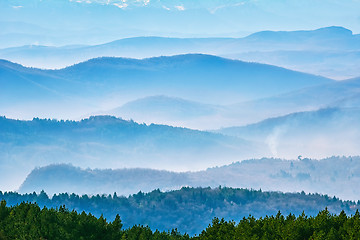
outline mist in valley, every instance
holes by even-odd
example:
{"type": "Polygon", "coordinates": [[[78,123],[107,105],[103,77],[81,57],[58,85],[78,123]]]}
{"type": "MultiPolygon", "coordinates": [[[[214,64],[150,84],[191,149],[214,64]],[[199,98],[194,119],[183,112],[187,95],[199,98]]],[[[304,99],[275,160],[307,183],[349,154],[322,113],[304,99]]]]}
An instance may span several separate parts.
{"type": "Polygon", "coordinates": [[[0,2],[0,200],[5,199],[13,206],[23,201],[39,201],[41,207],[59,207],[55,204],[66,204],[76,210],[113,218],[119,213],[126,221],[127,227],[142,223],[165,231],[178,226],[184,231],[199,233],[215,217],[239,220],[252,213],[257,218],[282,211],[300,214],[305,210],[313,215],[328,205],[331,213],[343,210],[353,215],[359,205],[360,191],[357,186],[360,179],[360,33],[359,1],[294,1],[236,0],[232,1],[120,0],[61,1],[57,0],[5,0],[0,2]]]}

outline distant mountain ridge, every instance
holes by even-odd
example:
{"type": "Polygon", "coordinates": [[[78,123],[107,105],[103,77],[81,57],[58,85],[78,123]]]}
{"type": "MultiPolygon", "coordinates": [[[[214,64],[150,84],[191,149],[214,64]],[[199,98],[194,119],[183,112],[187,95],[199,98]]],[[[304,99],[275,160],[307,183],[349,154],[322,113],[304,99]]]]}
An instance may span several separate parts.
{"type": "Polygon", "coordinates": [[[296,2],[283,2],[271,3],[265,0],[253,1],[234,0],[225,2],[220,0],[204,1],[164,1],[132,0],[123,2],[119,0],[109,1],[85,1],[31,0],[25,1],[3,0],[0,5],[0,12],[2,17],[0,21],[1,35],[0,42],[1,46],[16,46],[33,44],[50,45],[56,45],[89,44],[100,43],[131,36],[163,36],[186,37],[209,36],[213,37],[222,36],[243,36],[252,32],[272,29],[279,30],[286,30],[318,28],[336,23],[341,26],[347,26],[356,32],[360,31],[355,20],[358,16],[359,3],[355,1],[349,2],[326,0],[315,5],[309,0],[305,0],[300,3],[296,2]],[[293,16],[298,16],[305,21],[296,21],[293,16]],[[63,16],[67,16],[61,21],[56,21],[63,16]],[[328,20],[330,15],[333,21],[328,20]],[[58,11],[53,11],[54,7],[58,11]]]}
{"type": "MultiPolygon", "coordinates": [[[[210,55],[194,54],[166,57],[151,58],[142,60],[121,58],[97,58],[59,70],[44,70],[29,68],[3,61],[0,67],[0,81],[3,86],[0,98],[1,112],[7,116],[12,116],[12,112],[20,112],[25,115],[29,111],[36,112],[38,117],[46,117],[69,118],[74,118],[73,112],[78,113],[77,117],[88,113],[104,110],[104,106],[118,102],[127,102],[131,100],[157,95],[163,95],[211,104],[215,105],[240,102],[246,99],[262,98],[303,88],[332,82],[332,80],[322,77],[293,71],[269,65],[259,64],[226,59],[210,55]],[[26,109],[21,109],[22,104],[29,103],[35,103],[26,109]],[[38,113],[49,111],[49,114],[44,116],[38,113]],[[58,116],[59,112],[65,114],[58,116]],[[50,103],[53,107],[49,108],[50,103]]],[[[118,107],[118,106],[108,107],[108,109],[118,107]]]]}
{"type": "Polygon", "coordinates": [[[44,68],[61,68],[94,58],[103,57],[150,58],[149,57],[167,56],[183,54],[198,53],[214,55],[251,62],[259,62],[283,67],[333,78],[342,79],[359,76],[360,72],[355,67],[359,63],[360,41],[359,35],[354,34],[347,28],[333,26],[309,31],[266,31],[258,32],[242,38],[177,38],[155,37],[140,37],[126,38],[102,44],[89,46],[76,46],[52,47],[31,45],[19,47],[0,49],[0,57],[29,66],[44,68]]]}
{"type": "Polygon", "coordinates": [[[321,28],[314,30],[286,31],[263,31],[251,34],[245,38],[250,39],[265,39],[274,40],[278,41],[291,40],[295,41],[295,39],[301,40],[312,39],[310,40],[319,39],[327,39],[331,38],[336,39],[342,39],[347,38],[358,37],[357,33],[354,35],[352,31],[343,27],[337,26],[327,27],[321,28]]]}
{"type": "Polygon", "coordinates": [[[208,104],[204,104],[179,98],[174,98],[162,95],[152,96],[139,99],[129,102],[120,107],[103,112],[110,115],[121,117],[121,116],[126,119],[133,119],[136,121],[149,123],[156,122],[162,122],[174,126],[188,126],[187,122],[197,129],[201,129],[192,124],[193,120],[198,122],[201,126],[201,119],[208,117],[210,118],[214,115],[218,114],[226,107],[222,106],[208,104]]]}
{"type": "Polygon", "coordinates": [[[14,188],[21,184],[21,175],[23,179],[34,166],[42,166],[55,163],[70,163],[85,167],[99,168],[104,167],[110,168],[129,167],[144,167],[173,170],[194,170],[225,163],[231,162],[242,157],[262,156],[263,146],[239,138],[226,136],[220,134],[163,125],[152,124],[148,125],[120,119],[108,116],[97,116],[79,121],[61,121],[36,118],[30,121],[17,120],[0,117],[0,152],[4,154],[0,155],[0,162],[4,167],[0,169],[0,188],[4,189],[10,185],[14,188]]]}
{"type": "Polygon", "coordinates": [[[351,108],[359,106],[360,98],[359,90],[360,88],[360,82],[358,78],[348,80],[331,82],[327,84],[312,87],[308,87],[287,93],[265,98],[242,102],[234,104],[222,105],[206,104],[168,96],[150,96],[130,101],[122,106],[98,113],[112,115],[129,119],[133,119],[139,122],[145,122],[150,123],[154,122],[177,126],[185,126],[198,129],[214,129],[235,126],[242,126],[255,123],[270,118],[274,118],[298,112],[311,111],[316,111],[320,109],[333,108],[351,108]]]}
{"type": "Polygon", "coordinates": [[[222,186],[238,188],[261,189],[267,191],[298,192],[318,193],[327,194],[331,196],[335,195],[343,199],[359,200],[360,192],[355,188],[344,188],[345,185],[353,186],[360,178],[358,173],[360,157],[332,157],[320,160],[303,158],[300,155],[298,160],[284,160],[271,158],[255,159],[232,163],[228,165],[211,168],[202,171],[190,172],[174,172],[140,168],[112,169],[83,169],[69,165],[51,165],[34,169],[27,177],[19,189],[20,193],[30,193],[44,190],[50,195],[64,192],[82,194],[110,194],[116,191],[118,195],[127,195],[139,192],[148,192],[158,188],[164,191],[179,189],[184,186],[197,187],[215,187],[222,186]]]}
{"type": "Polygon", "coordinates": [[[252,141],[266,143],[274,156],[281,156],[287,158],[293,158],[299,155],[311,156],[317,158],[321,158],[334,155],[359,155],[360,127],[360,107],[340,107],[328,108],[312,111],[294,113],[279,117],[270,118],[256,123],[238,127],[225,128],[218,131],[223,134],[240,137],[252,141]]]}

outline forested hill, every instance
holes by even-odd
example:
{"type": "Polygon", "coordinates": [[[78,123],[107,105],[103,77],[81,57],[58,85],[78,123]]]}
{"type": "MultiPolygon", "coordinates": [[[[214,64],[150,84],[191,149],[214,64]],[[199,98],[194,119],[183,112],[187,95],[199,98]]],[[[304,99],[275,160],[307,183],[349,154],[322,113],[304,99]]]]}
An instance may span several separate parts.
{"type": "Polygon", "coordinates": [[[70,163],[85,168],[123,168],[142,167],[172,170],[196,170],[211,166],[222,165],[243,158],[247,158],[251,155],[260,154],[261,147],[235,137],[171,126],[153,124],[147,125],[108,116],[98,116],[78,121],[61,121],[46,119],[34,119],[30,121],[15,120],[0,117],[0,153],[0,164],[5,167],[0,169],[0,188],[9,190],[12,183],[12,189],[18,188],[25,178],[34,167],[47,165],[55,163],[70,163]]]}
{"type": "Polygon", "coordinates": [[[326,208],[318,213],[315,217],[308,217],[303,213],[297,217],[292,214],[285,216],[279,212],[274,216],[267,216],[263,218],[257,219],[252,216],[242,219],[238,224],[233,221],[226,221],[215,217],[210,225],[198,235],[192,236],[180,233],[177,229],[161,232],[157,230],[153,231],[147,226],[137,225],[124,229],[121,219],[118,214],[113,221],[109,222],[101,216],[97,218],[92,215],[82,212],[81,214],[73,210],[71,212],[63,206],[55,209],[41,208],[36,204],[26,203],[10,207],[6,205],[6,201],[1,201],[0,206],[0,239],[51,239],[55,240],[76,239],[116,240],[121,239],[130,239],[163,240],[202,239],[206,240],[211,239],[290,239],[294,240],[315,239],[358,239],[359,235],[358,226],[360,222],[360,215],[358,211],[353,215],[349,216],[343,211],[336,215],[332,215],[326,208]]]}
{"type": "Polygon", "coordinates": [[[250,214],[257,218],[269,215],[276,215],[279,210],[285,215],[292,214],[299,215],[304,211],[310,215],[315,215],[327,206],[331,213],[340,213],[342,209],[348,214],[353,214],[360,206],[360,202],[342,201],[334,197],[316,194],[294,193],[264,192],[260,190],[235,189],[231,188],[191,188],[185,187],[180,190],[167,192],[156,190],[146,194],[141,192],[127,197],[120,197],[115,194],[111,195],[94,196],[69,194],[59,194],[49,198],[45,192],[21,195],[13,192],[0,193],[0,200],[4,199],[10,205],[15,205],[24,202],[37,202],[39,206],[56,207],[64,205],[71,210],[79,212],[85,211],[99,217],[103,214],[106,219],[114,220],[118,213],[124,223],[124,227],[129,227],[138,224],[148,225],[151,229],[168,230],[175,228],[184,233],[197,234],[207,227],[211,220],[215,217],[238,221],[250,214]]]}
{"type": "Polygon", "coordinates": [[[344,188],[344,186],[356,186],[360,180],[360,156],[352,157],[335,157],[320,159],[299,158],[298,160],[288,160],[269,158],[246,160],[223,166],[215,167],[200,171],[184,172],[175,172],[160,170],[141,168],[103,169],[85,169],[63,164],[51,165],[33,169],[19,189],[21,193],[39,192],[43,190],[50,194],[66,192],[81,194],[111,194],[116,191],[119,195],[126,195],[133,194],[139,191],[148,192],[158,188],[162,190],[172,190],[179,189],[183,186],[202,187],[216,187],[220,185],[228,187],[262,189],[268,191],[295,192],[306,192],[326,194],[332,196],[336,196],[344,200],[360,200],[360,188],[344,188]]]}

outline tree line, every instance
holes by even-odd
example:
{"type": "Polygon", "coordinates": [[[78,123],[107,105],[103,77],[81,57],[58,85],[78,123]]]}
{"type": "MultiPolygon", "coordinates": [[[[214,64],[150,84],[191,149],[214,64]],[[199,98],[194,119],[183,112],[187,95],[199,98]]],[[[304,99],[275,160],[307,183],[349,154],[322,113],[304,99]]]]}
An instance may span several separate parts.
{"type": "Polygon", "coordinates": [[[291,214],[285,216],[279,212],[275,215],[257,218],[251,216],[245,217],[237,223],[233,221],[227,221],[215,217],[209,225],[198,235],[190,236],[185,233],[181,233],[176,229],[168,231],[151,230],[148,226],[137,225],[127,228],[123,228],[123,222],[118,214],[112,222],[107,221],[103,216],[96,217],[89,213],[73,211],[69,211],[64,205],[57,208],[49,208],[45,207],[41,208],[35,203],[27,203],[23,202],[14,206],[7,206],[6,201],[2,200],[0,204],[0,240],[15,239],[59,239],[63,240],[72,239],[117,240],[126,239],[147,239],[178,240],[187,239],[200,240],[233,239],[290,239],[295,240],[314,239],[345,239],[360,239],[360,215],[357,210],[354,215],[349,216],[342,210],[339,215],[329,213],[327,208],[321,211],[315,216],[307,216],[304,212],[298,216],[291,214]]]}
{"type": "Polygon", "coordinates": [[[279,210],[285,215],[293,214],[300,215],[304,211],[310,216],[315,216],[326,207],[331,214],[337,214],[344,210],[347,215],[354,215],[360,204],[352,201],[344,201],[337,198],[318,194],[267,192],[259,190],[240,189],[224,187],[212,188],[196,188],[184,187],[178,190],[163,192],[158,189],[148,193],[140,192],[127,197],[119,196],[115,193],[111,195],[80,195],[64,193],[56,194],[50,197],[43,191],[39,193],[20,194],[15,192],[0,192],[0,199],[6,200],[8,206],[14,206],[23,202],[37,203],[40,208],[56,209],[64,205],[71,211],[90,213],[97,218],[102,216],[107,219],[115,219],[118,213],[121,217],[125,229],[138,224],[148,226],[153,230],[166,231],[177,228],[181,232],[191,235],[198,234],[216,217],[223,218],[228,221],[233,220],[237,222],[250,215],[258,219],[267,215],[276,215],[279,210]]]}

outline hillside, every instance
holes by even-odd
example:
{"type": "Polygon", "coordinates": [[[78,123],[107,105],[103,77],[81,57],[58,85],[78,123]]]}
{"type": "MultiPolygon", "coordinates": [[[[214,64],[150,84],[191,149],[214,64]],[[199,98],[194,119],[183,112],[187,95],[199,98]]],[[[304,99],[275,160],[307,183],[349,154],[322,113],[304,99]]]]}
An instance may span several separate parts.
{"type": "Polygon", "coordinates": [[[258,219],[252,216],[245,217],[238,222],[231,220],[227,221],[216,217],[212,219],[211,223],[197,235],[179,232],[177,228],[165,231],[154,230],[146,225],[134,225],[127,228],[123,228],[123,223],[120,216],[116,215],[115,219],[111,222],[102,216],[98,217],[82,212],[81,214],[74,210],[70,212],[64,205],[57,208],[41,208],[35,203],[24,202],[15,206],[7,206],[5,201],[1,201],[2,219],[3,223],[0,235],[3,239],[20,239],[24,238],[35,239],[52,239],[56,240],[85,239],[111,240],[126,239],[143,239],[154,240],[158,239],[167,240],[183,240],[196,239],[200,240],[213,239],[230,239],[235,237],[240,239],[257,238],[265,238],[269,239],[284,238],[290,238],[294,240],[313,239],[321,237],[328,239],[337,239],[346,240],[358,234],[357,225],[359,221],[359,215],[358,211],[354,214],[348,216],[344,210],[337,214],[333,214],[326,208],[318,213],[316,216],[309,216],[303,213],[297,216],[293,214],[283,215],[280,211],[275,215],[266,216],[258,219]],[[44,221],[44,219],[51,219],[51,221],[44,221]],[[18,226],[15,231],[13,226],[18,226]]]}
{"type": "Polygon", "coordinates": [[[0,117],[0,153],[1,151],[0,162],[3,166],[0,176],[1,189],[14,189],[18,187],[29,172],[36,166],[43,166],[54,163],[71,163],[82,167],[103,168],[142,167],[180,171],[181,170],[197,170],[216,165],[228,163],[243,158],[262,155],[262,146],[237,138],[206,132],[155,124],[147,125],[108,116],[97,116],[79,121],[61,121],[36,118],[30,121],[14,120],[0,117]]]}
{"type": "Polygon", "coordinates": [[[347,28],[332,26],[314,30],[300,31],[263,31],[254,33],[246,37],[238,38],[221,37],[197,38],[142,37],[125,38],[97,45],[71,45],[62,47],[30,45],[0,49],[0,58],[23,64],[23,65],[41,68],[62,68],[94,58],[105,57],[145,58],[194,53],[210,54],[229,58],[252,62],[257,62],[279,66],[286,68],[342,80],[359,76],[360,72],[357,67],[360,61],[360,39],[359,35],[354,34],[347,28]]]}
{"type": "Polygon", "coordinates": [[[127,103],[119,107],[100,113],[120,117],[127,119],[132,119],[138,122],[153,123],[159,123],[174,126],[183,126],[195,129],[210,129],[225,123],[226,123],[225,113],[230,110],[225,106],[206,104],[193,101],[189,101],[184,99],[165,96],[151,96],[149,97],[141,98],[127,103]]]}
{"type": "Polygon", "coordinates": [[[193,54],[152,58],[142,60],[119,58],[97,58],[59,70],[43,70],[23,67],[6,61],[0,62],[0,77],[3,88],[0,97],[0,112],[9,117],[18,117],[20,112],[23,119],[30,119],[34,117],[69,119],[77,119],[89,113],[104,111],[115,108],[135,99],[158,95],[163,95],[216,105],[234,103],[249,99],[267,97],[312,86],[333,82],[332,80],[321,77],[288,70],[274,66],[231,60],[209,55],[193,54]]]}
{"type": "Polygon", "coordinates": [[[317,194],[293,193],[267,192],[253,190],[222,187],[214,188],[192,188],[186,187],[176,191],[163,192],[158,190],[147,193],[140,192],[128,197],[122,197],[114,194],[110,195],[97,195],[91,196],[87,195],[63,194],[54,195],[50,200],[44,191],[38,195],[34,193],[21,195],[13,192],[5,193],[0,192],[0,199],[5,199],[10,206],[22,202],[37,202],[40,206],[55,207],[65,205],[68,209],[80,212],[85,211],[98,217],[102,214],[107,219],[115,219],[116,214],[119,214],[125,229],[136,224],[147,225],[154,230],[167,231],[176,227],[182,233],[186,232],[191,235],[198,234],[207,227],[214,217],[223,218],[237,222],[250,215],[256,218],[278,214],[278,210],[286,216],[291,213],[297,216],[304,212],[310,216],[314,216],[327,207],[330,214],[339,213],[342,209],[348,214],[354,214],[359,205],[355,202],[343,201],[336,198],[317,194]]]}
{"type": "Polygon", "coordinates": [[[57,112],[63,112],[65,116],[75,112],[80,108],[86,109],[90,111],[86,99],[79,99],[80,95],[78,92],[82,85],[75,82],[69,82],[68,80],[60,78],[46,71],[40,69],[28,68],[22,66],[5,60],[0,60],[0,82],[1,86],[0,93],[0,110],[1,114],[15,116],[18,118],[29,118],[29,116],[40,116],[45,115],[49,116],[57,112]],[[70,106],[74,106],[74,109],[70,109],[70,106]]]}
{"type": "Polygon", "coordinates": [[[318,76],[292,71],[286,69],[268,65],[231,60],[209,55],[197,54],[188,54],[168,57],[159,57],[140,60],[119,58],[102,58],[94,59],[57,71],[52,72],[64,78],[81,81],[86,83],[96,81],[107,83],[122,84],[119,86],[111,86],[116,89],[120,88],[134,91],[134,86],[140,86],[147,89],[147,96],[156,95],[163,95],[172,96],[209,103],[219,103],[239,101],[243,99],[256,98],[275,95],[303,88],[332,82],[331,80],[318,76]],[[213,94],[211,99],[205,94],[213,94]],[[257,86],[262,84],[263,88],[257,88],[257,86]],[[187,86],[185,91],[184,86],[187,86]]]}
{"type": "Polygon", "coordinates": [[[340,103],[349,107],[340,107],[326,108],[314,111],[299,112],[278,117],[270,118],[256,123],[238,127],[233,127],[221,129],[217,132],[228,135],[240,137],[249,140],[263,143],[268,145],[269,150],[272,152],[273,156],[280,156],[284,158],[296,158],[297,155],[310,156],[313,158],[321,158],[336,155],[359,155],[359,137],[360,127],[359,123],[360,119],[360,109],[356,106],[351,106],[356,103],[356,98],[349,98],[354,101],[345,101],[340,103]]]}
{"type": "Polygon", "coordinates": [[[110,169],[83,169],[69,165],[52,165],[34,169],[27,177],[19,189],[20,193],[29,193],[44,190],[50,194],[66,192],[81,194],[109,194],[116,192],[120,195],[126,195],[133,194],[139,191],[148,192],[157,188],[166,191],[180,188],[184,186],[200,187],[215,187],[222,186],[259,189],[271,191],[320,193],[347,199],[355,200],[359,199],[360,191],[355,188],[344,188],[343,186],[354,186],[359,179],[358,171],[360,168],[359,157],[333,157],[319,160],[300,157],[296,160],[286,160],[267,158],[256,160],[249,160],[233,163],[229,165],[211,168],[202,171],[192,172],[173,172],[142,168],[110,169]]]}
{"type": "Polygon", "coordinates": [[[233,104],[227,106],[228,111],[225,116],[229,119],[237,119],[238,123],[232,124],[234,126],[242,126],[252,124],[270,118],[275,118],[298,112],[311,111],[315,111],[326,108],[358,108],[356,104],[359,98],[360,81],[359,77],[342,81],[336,81],[331,83],[318,86],[310,87],[271,97],[233,104]]]}
{"type": "MultiPolygon", "coordinates": [[[[313,87],[309,87],[270,97],[226,105],[220,105],[204,104],[199,102],[189,101],[184,99],[165,96],[152,96],[138,99],[129,102],[119,107],[102,112],[99,114],[107,114],[137,120],[135,121],[149,123],[153,122],[177,126],[184,126],[197,129],[211,129],[224,128],[234,126],[244,126],[265,120],[269,118],[275,118],[298,112],[311,111],[315,111],[326,108],[356,108],[359,106],[360,96],[359,92],[360,86],[359,78],[349,79],[350,80],[338,81],[313,87]]],[[[348,110],[345,114],[351,114],[348,110]]]]}
{"type": "Polygon", "coordinates": [[[155,114],[164,114],[169,111],[169,117],[173,117],[175,119],[180,119],[184,117],[192,118],[195,115],[204,115],[213,114],[216,110],[216,106],[215,106],[188,101],[180,98],[173,98],[165,96],[152,96],[133,101],[125,104],[121,107],[112,110],[110,111],[123,116],[126,114],[130,116],[130,112],[134,111],[140,113],[145,111],[152,112],[155,114]]]}
{"type": "Polygon", "coordinates": [[[241,52],[221,55],[221,56],[232,59],[237,59],[245,61],[262,63],[265,64],[270,64],[294,70],[327,77],[338,80],[344,80],[359,76],[360,72],[356,66],[360,63],[360,50],[354,50],[295,50],[289,49],[291,50],[272,50],[260,52],[258,51],[241,52]]]}

